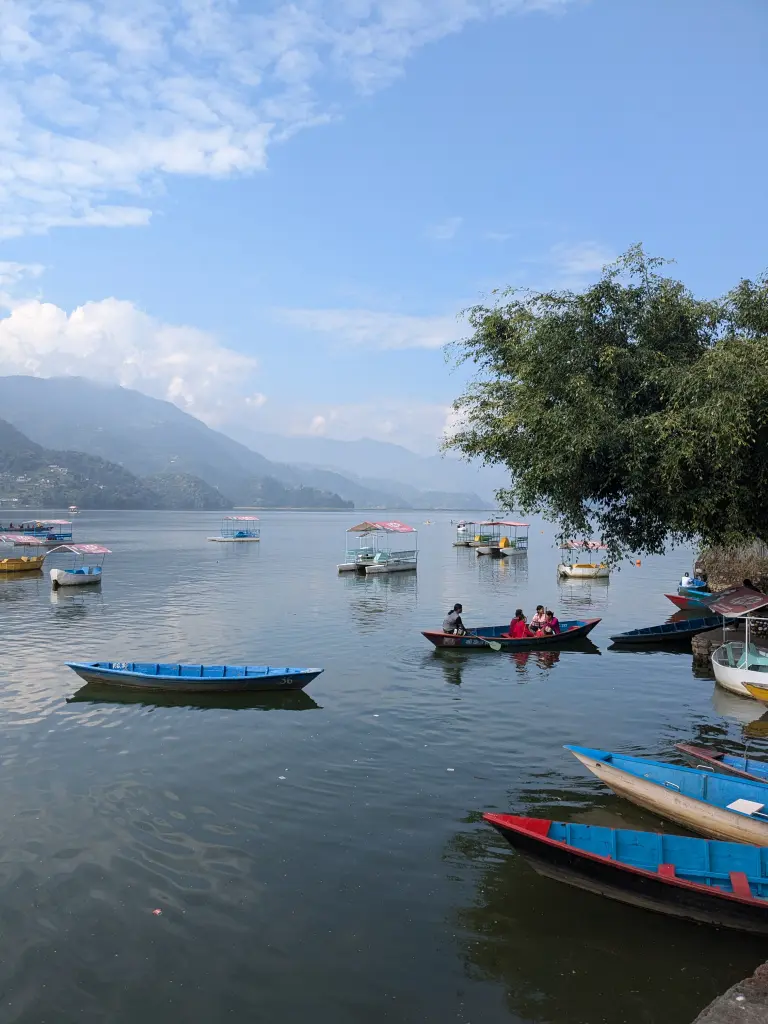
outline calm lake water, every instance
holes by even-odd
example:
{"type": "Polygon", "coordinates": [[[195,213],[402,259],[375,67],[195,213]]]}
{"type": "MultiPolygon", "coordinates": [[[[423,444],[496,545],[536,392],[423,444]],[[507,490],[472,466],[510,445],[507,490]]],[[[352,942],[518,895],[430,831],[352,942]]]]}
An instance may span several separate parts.
{"type": "MultiPolygon", "coordinates": [[[[760,704],[714,692],[714,681],[693,675],[690,654],[608,652],[609,633],[664,621],[673,607],[662,597],[692,560],[685,550],[616,572],[609,583],[558,583],[552,529],[533,524],[529,557],[495,562],[454,547],[448,514],[419,529],[420,573],[367,578],[336,575],[350,513],[263,513],[261,546],[206,544],[220,524],[215,514],[83,513],[75,522],[76,540],[106,542],[113,550],[100,591],[51,593],[48,578],[0,579],[3,649],[0,667],[1,906],[0,1001],[3,1024],[165,1024],[170,1020],[209,1024],[214,1021],[435,1024],[655,1024],[691,1021],[708,1001],[768,957],[766,943],[625,907],[538,877],[479,816],[489,809],[629,827],[660,828],[658,819],[610,795],[561,745],[572,742],[666,759],[677,741],[712,741],[729,748],[768,757],[760,704]],[[64,660],[168,660],[325,666],[305,694],[272,699],[210,699],[204,704],[77,694],[79,681],[64,660]],[[456,599],[463,602],[468,625],[507,622],[517,606],[552,605],[562,618],[602,616],[591,650],[514,657],[489,651],[436,653],[419,632],[438,625],[456,599]]],[[[399,515],[419,525],[425,514],[399,515]]]]}

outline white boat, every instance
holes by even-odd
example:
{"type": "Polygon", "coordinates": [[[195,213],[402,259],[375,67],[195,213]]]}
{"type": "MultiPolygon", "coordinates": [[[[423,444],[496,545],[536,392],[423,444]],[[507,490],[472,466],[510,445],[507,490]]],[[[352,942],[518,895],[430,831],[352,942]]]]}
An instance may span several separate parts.
{"type": "Polygon", "coordinates": [[[68,513],[72,515],[78,514],[79,513],[79,509],[76,505],[72,505],[68,507],[68,513]]]}
{"type": "Polygon", "coordinates": [[[51,556],[60,551],[69,551],[75,556],[72,566],[67,568],[51,568],[49,572],[53,588],[101,584],[102,578],[103,564],[106,554],[111,553],[110,549],[98,544],[74,544],[60,546],[50,551],[51,556]],[[101,556],[101,561],[97,564],[86,564],[86,556],[101,556]]]}
{"type": "Polygon", "coordinates": [[[526,554],[528,549],[528,538],[529,524],[515,521],[495,520],[479,524],[482,542],[477,545],[476,550],[478,555],[484,555],[498,558],[518,554],[526,554]]]}
{"type": "Polygon", "coordinates": [[[768,650],[756,646],[751,640],[751,630],[754,623],[768,624],[768,619],[755,618],[751,613],[768,605],[768,596],[752,589],[743,587],[736,587],[722,593],[710,606],[714,613],[733,618],[743,619],[745,627],[745,641],[728,641],[716,649],[710,658],[716,681],[724,689],[739,696],[751,698],[759,695],[760,688],[765,688],[768,694],[768,650]],[[749,690],[750,685],[759,691],[749,690]]]}
{"type": "Polygon", "coordinates": [[[260,541],[260,528],[253,525],[259,522],[258,517],[250,516],[226,516],[222,521],[220,535],[216,537],[208,537],[208,541],[223,543],[251,543],[260,541]]]}
{"type": "Polygon", "coordinates": [[[468,547],[472,546],[472,540],[475,534],[474,528],[477,524],[473,521],[460,520],[456,525],[456,538],[453,546],[458,547],[468,547]]]}
{"type": "Polygon", "coordinates": [[[417,531],[412,527],[398,521],[378,522],[365,521],[347,530],[347,541],[344,561],[336,566],[339,573],[351,571],[360,574],[376,574],[397,572],[417,569],[418,552],[416,542],[417,531]],[[397,537],[402,545],[402,535],[409,535],[410,548],[397,548],[397,537]],[[357,542],[355,546],[350,535],[354,535],[357,542]]]}
{"type": "Polygon", "coordinates": [[[610,577],[610,566],[602,560],[598,562],[573,562],[574,553],[581,551],[594,551],[607,550],[605,545],[596,541],[578,541],[570,540],[561,545],[561,550],[569,552],[569,558],[560,563],[557,570],[560,577],[571,579],[582,580],[604,579],[610,577]]]}

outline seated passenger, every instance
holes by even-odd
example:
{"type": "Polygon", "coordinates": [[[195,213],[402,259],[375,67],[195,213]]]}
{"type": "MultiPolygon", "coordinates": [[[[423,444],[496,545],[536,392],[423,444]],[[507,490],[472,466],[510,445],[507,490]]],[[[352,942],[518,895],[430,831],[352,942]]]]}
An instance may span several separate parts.
{"type": "Polygon", "coordinates": [[[544,627],[546,623],[545,607],[541,604],[536,606],[536,613],[532,618],[529,625],[531,630],[535,633],[536,632],[544,627]]]}
{"type": "Polygon", "coordinates": [[[459,635],[464,635],[466,631],[461,618],[461,613],[463,609],[461,603],[456,603],[453,607],[447,614],[443,622],[442,632],[459,635]]]}
{"type": "Polygon", "coordinates": [[[561,633],[559,621],[551,610],[546,610],[546,622],[544,628],[544,635],[555,635],[561,633]]]}
{"type": "Polygon", "coordinates": [[[528,627],[526,623],[524,614],[522,609],[516,609],[514,618],[510,623],[508,637],[515,639],[520,639],[535,636],[528,627]]]}

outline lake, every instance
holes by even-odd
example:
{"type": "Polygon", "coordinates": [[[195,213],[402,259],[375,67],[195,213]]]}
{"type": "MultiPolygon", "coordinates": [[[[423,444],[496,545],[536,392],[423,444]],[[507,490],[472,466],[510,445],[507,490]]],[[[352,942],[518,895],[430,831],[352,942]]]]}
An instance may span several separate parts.
{"type": "Polygon", "coordinates": [[[487,809],[654,830],[659,819],[614,797],[562,747],[569,742],[667,759],[677,741],[714,742],[730,750],[768,756],[760,705],[722,693],[692,671],[691,654],[608,652],[609,633],[664,621],[674,607],[664,598],[693,559],[686,550],[624,566],[607,584],[558,582],[552,528],[532,522],[528,557],[494,561],[455,547],[450,514],[385,512],[419,527],[419,572],[365,578],[335,573],[355,513],[261,512],[261,545],[207,544],[220,525],[217,514],[113,512],[76,516],[75,539],[109,545],[103,586],[90,592],[51,591],[48,576],[1,579],[0,740],[2,912],[0,982],[3,1024],[155,1024],[236,1021],[337,1024],[518,1024],[686,1024],[716,995],[766,959],[766,943],[623,906],[537,876],[479,816],[487,809]],[[99,659],[321,665],[326,671],[299,695],[168,700],[104,694],[83,700],[78,679],[62,662],[99,659]],[[603,617],[585,650],[508,655],[484,650],[435,652],[419,630],[437,627],[457,599],[469,626],[508,621],[517,606],[551,605],[562,618],[603,617]]]}

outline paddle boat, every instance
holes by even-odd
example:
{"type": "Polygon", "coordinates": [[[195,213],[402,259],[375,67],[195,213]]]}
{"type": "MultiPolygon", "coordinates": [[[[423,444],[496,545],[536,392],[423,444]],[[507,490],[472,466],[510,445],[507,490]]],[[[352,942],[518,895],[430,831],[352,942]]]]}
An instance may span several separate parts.
{"type": "Polygon", "coordinates": [[[416,571],[418,555],[416,538],[418,532],[412,527],[398,521],[376,522],[366,521],[350,528],[346,532],[347,536],[345,560],[337,566],[339,573],[350,571],[368,575],[406,571],[416,571]],[[354,540],[349,536],[354,534],[354,540]]]}
{"type": "Polygon", "coordinates": [[[62,545],[51,550],[49,554],[53,554],[59,551],[71,552],[74,557],[72,567],[64,568],[53,568],[49,570],[52,586],[55,589],[61,586],[76,586],[100,584],[102,580],[103,561],[106,555],[111,553],[110,549],[98,544],[73,544],[71,545],[62,545]],[[96,565],[92,562],[86,563],[86,556],[101,556],[100,560],[96,565]]]}
{"type": "Polygon", "coordinates": [[[484,555],[498,558],[527,553],[529,524],[515,521],[500,520],[484,522],[480,524],[481,535],[484,542],[476,545],[477,556],[484,555]]]}
{"type": "Polygon", "coordinates": [[[752,589],[741,586],[728,589],[717,595],[710,610],[744,621],[745,631],[745,641],[729,641],[717,648],[712,654],[711,661],[716,681],[720,686],[737,695],[755,697],[768,700],[768,651],[751,643],[751,630],[754,623],[768,624],[768,618],[754,618],[752,613],[768,606],[768,596],[752,589]],[[766,693],[765,698],[760,697],[761,690],[766,693]]]}
{"type": "Polygon", "coordinates": [[[212,542],[239,543],[260,542],[260,529],[254,525],[260,521],[258,517],[250,516],[227,516],[222,520],[220,535],[216,537],[207,537],[212,542]]]}
{"type": "Polygon", "coordinates": [[[22,547],[26,550],[24,554],[5,556],[0,550],[0,574],[38,572],[43,569],[45,559],[48,552],[44,550],[47,546],[43,539],[31,537],[16,533],[2,533],[0,537],[0,544],[10,547],[22,547]]]}
{"type": "Polygon", "coordinates": [[[323,668],[277,668],[265,666],[221,665],[192,665],[167,663],[105,662],[65,662],[86,683],[97,683],[134,689],[157,690],[186,693],[253,691],[286,691],[303,689],[322,672],[323,668]]]}
{"type": "Polygon", "coordinates": [[[507,651],[547,647],[554,646],[586,637],[602,619],[596,618],[585,620],[569,620],[560,622],[560,633],[547,636],[513,639],[508,636],[509,624],[495,626],[479,627],[462,635],[445,633],[441,630],[427,630],[421,632],[435,647],[440,648],[484,650],[492,649],[489,641],[507,651]]]}
{"type": "Polygon", "coordinates": [[[716,615],[673,622],[668,622],[660,625],[635,629],[609,637],[614,644],[654,644],[675,641],[685,641],[698,634],[713,630],[724,625],[726,620],[723,616],[716,615]]]}
{"type": "Polygon", "coordinates": [[[71,515],[79,514],[79,508],[75,505],[70,505],[68,508],[68,513],[71,515]]]}
{"type": "Polygon", "coordinates": [[[575,553],[585,551],[593,552],[607,550],[607,546],[597,541],[581,541],[569,540],[562,544],[560,550],[568,552],[568,557],[559,564],[557,570],[559,576],[570,579],[595,579],[608,578],[610,574],[610,567],[604,561],[596,562],[573,562],[575,553]]]}
{"type": "Polygon", "coordinates": [[[565,745],[579,761],[618,795],[632,802],[711,838],[768,846],[768,784],[754,782],[710,771],[678,766],[658,761],[589,748],[565,745]]]}
{"type": "Polygon", "coordinates": [[[461,520],[456,525],[456,538],[453,545],[455,547],[468,547],[472,546],[472,540],[475,533],[474,527],[478,524],[476,522],[461,520]]]}
{"type": "Polygon", "coordinates": [[[722,774],[731,775],[753,781],[768,783],[768,762],[729,755],[719,751],[684,743],[677,743],[676,748],[693,767],[717,772],[722,774]]]}
{"type": "Polygon", "coordinates": [[[72,521],[55,519],[57,520],[32,520],[21,523],[18,531],[24,535],[42,540],[46,545],[53,546],[64,543],[69,543],[73,541],[72,521]]]}
{"type": "Polygon", "coordinates": [[[759,846],[640,831],[503,814],[485,813],[482,817],[499,831],[539,874],[624,903],[701,923],[768,935],[768,850],[759,846]]]}

